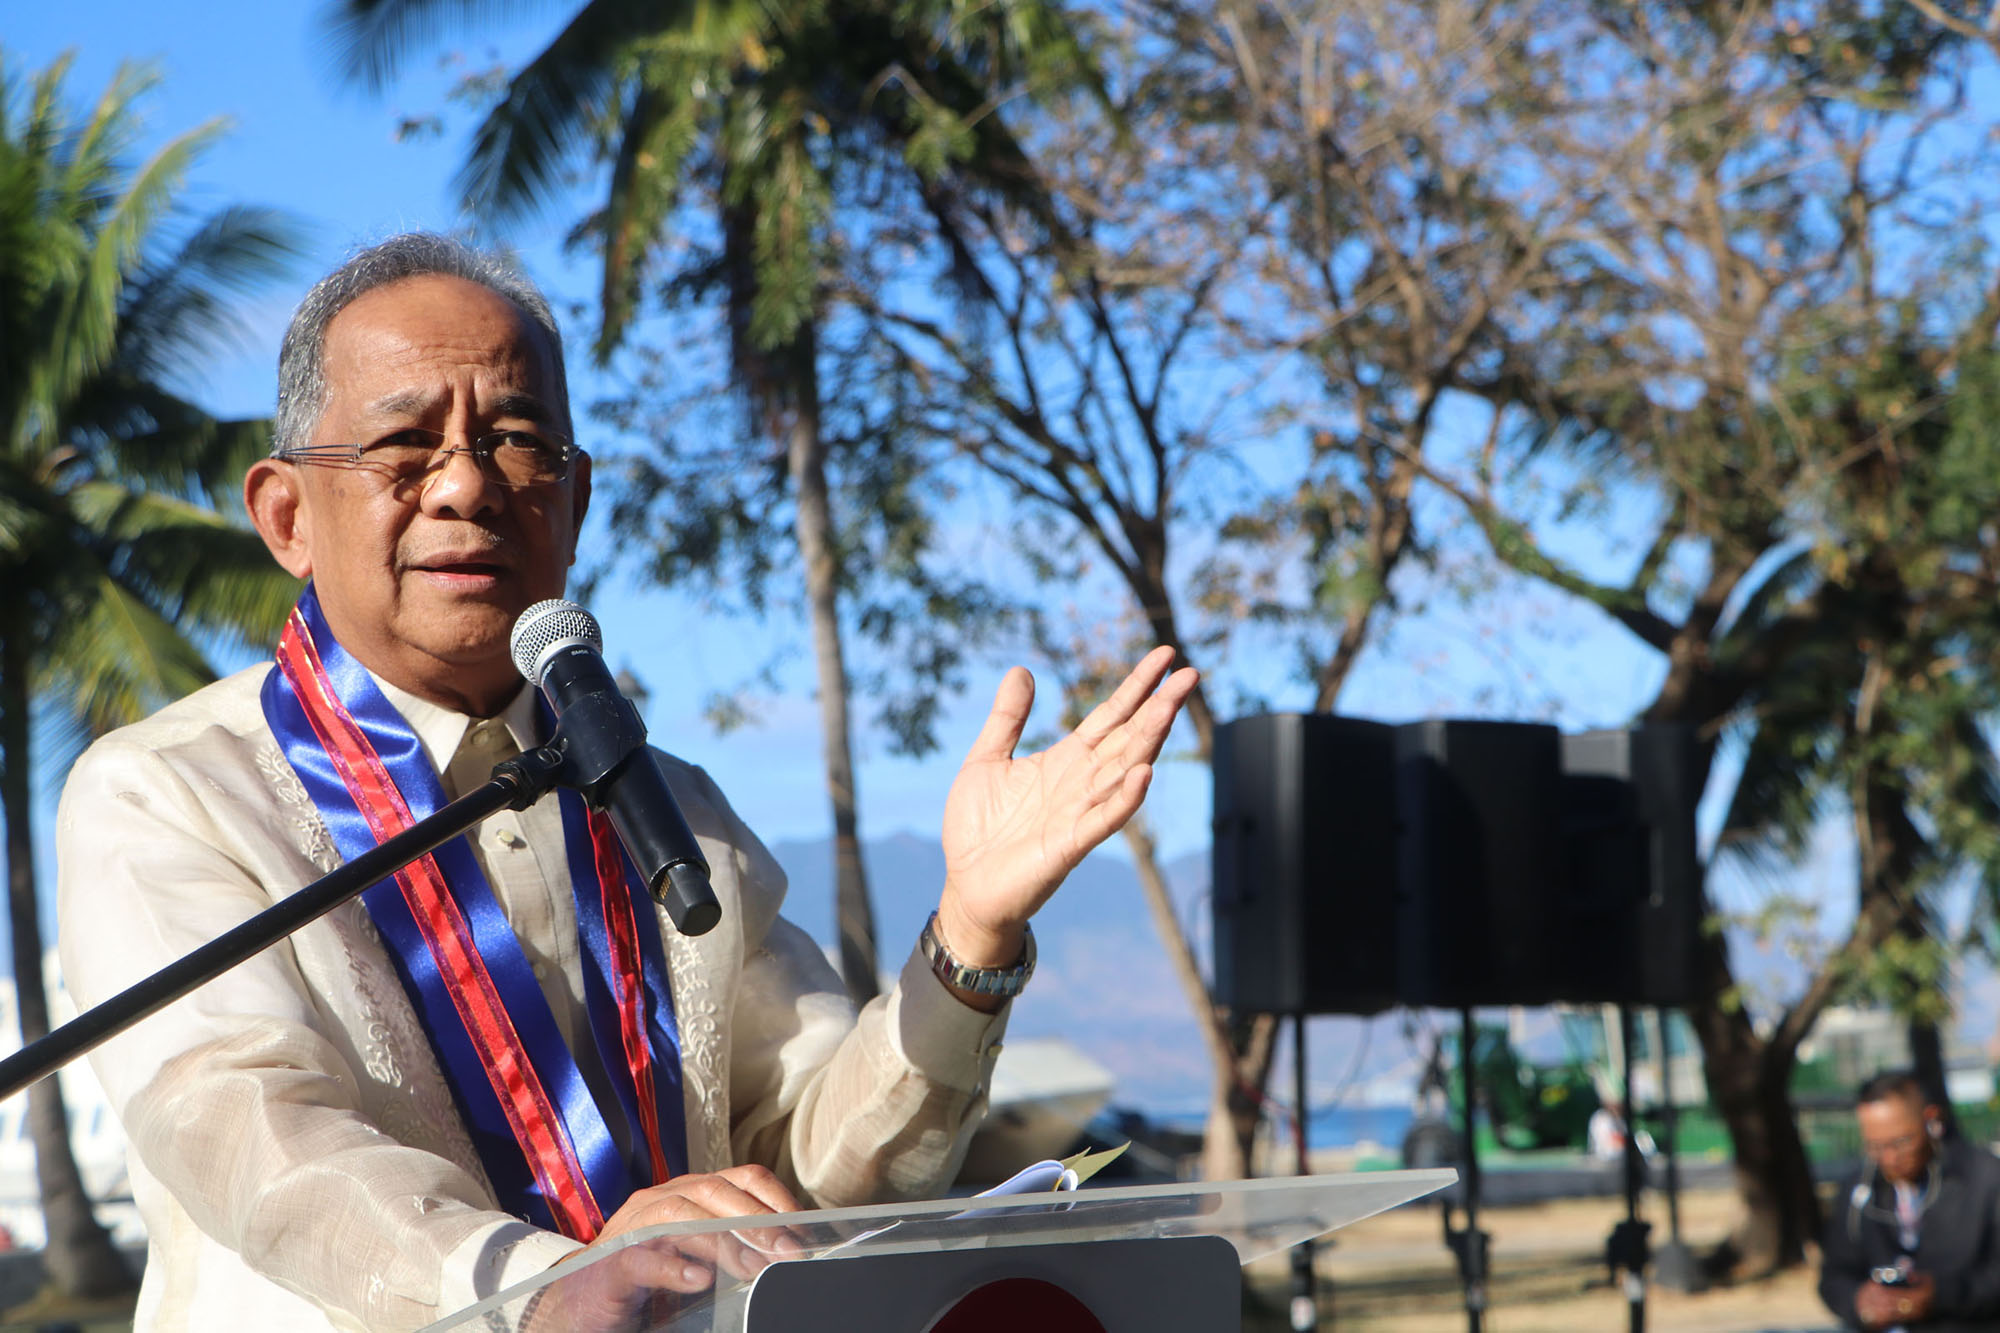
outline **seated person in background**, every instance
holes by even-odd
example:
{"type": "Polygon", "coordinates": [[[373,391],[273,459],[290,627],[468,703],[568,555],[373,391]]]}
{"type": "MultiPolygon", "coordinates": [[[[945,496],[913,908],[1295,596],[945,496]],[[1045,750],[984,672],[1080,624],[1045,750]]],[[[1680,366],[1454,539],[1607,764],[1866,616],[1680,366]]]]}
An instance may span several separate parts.
{"type": "MultiPolygon", "coordinates": [[[[1592,1114],[1587,1127],[1589,1150],[1592,1156],[1601,1161],[1614,1162],[1622,1161],[1627,1143],[1627,1129],[1623,1103],[1616,1099],[1609,1099],[1600,1105],[1592,1114]]],[[[1643,1157],[1650,1162],[1655,1150],[1655,1145],[1649,1133],[1641,1127],[1637,1135],[1637,1143],[1643,1157]]]]}
{"type": "MultiPolygon", "coordinates": [[[[1007,1002],[1033,967],[1027,921],[1080,858],[1132,814],[1192,675],[1156,649],[1116,694],[1047,752],[1013,757],[1033,694],[1026,671],[1012,670],[945,804],[939,906],[891,991],[856,1016],[820,950],[779,915],[784,876],[701,769],[663,757],[668,780],[712,870],[722,924],[695,939],[675,932],[621,858],[607,823],[566,792],[500,815],[104,1045],[92,1061],[131,1142],[131,1183],[151,1246],[135,1324],[140,1330],[416,1329],[545,1270],[568,1255],[652,1224],[929,1196],[948,1184],[982,1108],[1007,1002]]],[[[285,335],[273,455],[251,466],[244,487],[251,521],[280,565],[307,584],[276,655],[99,741],[73,769],[58,820],[60,946],[65,977],[79,1005],[98,1004],[486,780],[495,762],[546,740],[547,721],[509,657],[509,629],[532,602],[561,595],[590,496],[590,459],[573,445],[559,334],[544,298],[509,266],[442,237],[413,235],[365,250],[312,288],[285,335]]],[[[701,1291],[713,1266],[665,1254],[587,1312],[573,1287],[555,1326],[621,1328],[655,1288],[701,1291]]]]}
{"type": "Polygon", "coordinates": [[[2000,1330],[2000,1160],[1959,1136],[1946,1134],[1940,1107],[1930,1102],[1917,1079],[1909,1073],[1886,1073],[1869,1080],[1860,1090],[1856,1112],[1866,1163],[1858,1179],[1845,1181],[1825,1228],[1820,1296],[1848,1328],[1949,1331],[2000,1330]]]}

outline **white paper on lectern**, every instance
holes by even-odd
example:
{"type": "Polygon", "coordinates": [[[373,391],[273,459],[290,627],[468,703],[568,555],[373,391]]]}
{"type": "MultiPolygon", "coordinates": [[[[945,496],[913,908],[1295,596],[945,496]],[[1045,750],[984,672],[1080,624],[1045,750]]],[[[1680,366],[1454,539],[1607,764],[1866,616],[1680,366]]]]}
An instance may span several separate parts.
{"type": "MultiPolygon", "coordinates": [[[[972,1197],[994,1197],[1038,1193],[1073,1192],[1079,1188],[1080,1180],[1076,1171],[1058,1161],[1046,1159],[1021,1170],[1007,1180],[972,1197]]],[[[902,1223],[892,1222],[885,1226],[860,1233],[843,1244],[823,1252],[819,1257],[823,1258],[896,1229],[902,1223]]],[[[951,1216],[958,1217],[978,1216],[989,1210],[968,1210],[951,1216]]],[[[773,1254],[777,1251],[754,1245],[745,1238],[739,1238],[761,1253],[773,1254]]]]}

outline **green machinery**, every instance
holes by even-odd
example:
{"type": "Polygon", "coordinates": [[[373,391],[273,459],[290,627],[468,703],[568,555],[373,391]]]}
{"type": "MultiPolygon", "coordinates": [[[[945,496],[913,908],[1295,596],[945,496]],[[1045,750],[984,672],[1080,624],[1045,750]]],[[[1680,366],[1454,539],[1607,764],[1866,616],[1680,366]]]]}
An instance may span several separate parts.
{"type": "MultiPolygon", "coordinates": [[[[1589,1122],[1601,1102],[1586,1066],[1575,1060],[1552,1066],[1539,1066],[1522,1059],[1513,1049],[1503,1025],[1481,1023],[1474,1030],[1473,1070],[1479,1106],[1499,1147],[1515,1151],[1557,1148],[1582,1149],[1587,1145],[1589,1122]]],[[[1448,1164],[1459,1156],[1458,1130],[1463,1114],[1463,1080],[1452,1076],[1459,1066],[1460,1034],[1447,1031],[1438,1034],[1427,1070],[1419,1086],[1419,1100],[1428,1110],[1414,1122],[1403,1144],[1405,1166],[1448,1164]]]]}

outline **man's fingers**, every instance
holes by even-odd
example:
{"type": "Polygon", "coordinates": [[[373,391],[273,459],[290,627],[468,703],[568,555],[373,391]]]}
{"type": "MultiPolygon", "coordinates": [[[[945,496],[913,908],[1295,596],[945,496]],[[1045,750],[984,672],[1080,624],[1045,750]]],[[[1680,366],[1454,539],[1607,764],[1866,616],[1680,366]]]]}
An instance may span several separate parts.
{"type": "MultiPolygon", "coordinates": [[[[802,1211],[804,1207],[776,1176],[764,1167],[751,1165],[726,1168],[716,1175],[760,1207],[735,1207],[728,1215],[750,1217],[762,1212],[787,1213],[802,1211]]],[[[731,1234],[754,1250],[779,1255],[802,1253],[803,1247],[788,1227],[756,1227],[743,1229],[731,1234]]],[[[758,1257],[749,1275],[761,1270],[766,1261],[758,1257]]],[[[718,1202],[731,1203],[736,1201],[724,1196],[718,1202]]]]}
{"type": "Polygon", "coordinates": [[[717,1174],[760,1201],[772,1212],[804,1212],[804,1207],[775,1174],[765,1167],[754,1165],[726,1167],[717,1174]]]}
{"type": "MultiPolygon", "coordinates": [[[[660,1221],[695,1220],[705,1217],[726,1218],[749,1218],[781,1211],[795,1211],[798,1205],[774,1178],[742,1177],[733,1168],[728,1172],[689,1178],[693,1183],[667,1207],[682,1216],[664,1217],[660,1221]]],[[[712,1260],[725,1256],[737,1242],[727,1232],[686,1238],[702,1258],[712,1260]]],[[[775,1248],[785,1228],[750,1228],[766,1249],[775,1248]]]]}
{"type": "Polygon", "coordinates": [[[1033,676],[1024,668],[1016,666],[1009,669],[999,686],[988,718],[967,754],[966,763],[1010,759],[1025,727],[1035,694],[1033,676]]]}
{"type": "MultiPolygon", "coordinates": [[[[630,1247],[635,1251],[649,1251],[645,1271],[662,1275],[660,1284],[678,1292],[705,1290],[718,1269],[738,1278],[753,1278],[770,1261],[729,1230],[672,1236],[630,1247]]],[[[641,1225],[650,1226],[682,1222],[708,1221],[718,1216],[691,1199],[682,1195],[659,1205],[648,1214],[641,1225]]]]}
{"type": "MultiPolygon", "coordinates": [[[[661,1215],[657,1221],[681,1221],[704,1217],[727,1218],[750,1216],[776,1211],[742,1185],[719,1172],[686,1177],[680,1182],[669,1182],[666,1186],[656,1187],[661,1215]]],[[[650,1218],[646,1225],[655,1224],[650,1218]]]]}
{"type": "MultiPolygon", "coordinates": [[[[739,1279],[751,1279],[772,1261],[772,1256],[803,1252],[797,1238],[785,1227],[756,1227],[659,1238],[627,1246],[562,1281],[572,1316],[566,1326],[590,1330],[632,1327],[629,1315],[644,1305],[650,1291],[690,1294],[709,1290],[719,1270],[739,1279]]],[[[754,1217],[801,1210],[797,1200],[769,1169],[743,1165],[714,1173],[691,1174],[635,1193],[608,1219],[597,1245],[638,1229],[671,1224],[754,1217]]]]}
{"type": "MultiPolygon", "coordinates": [[[[801,1205],[772,1173],[759,1166],[738,1166],[715,1173],[691,1174],[635,1193],[607,1223],[601,1238],[608,1238],[632,1230],[670,1223],[755,1216],[798,1211],[801,1205]]],[[[702,1259],[713,1258],[717,1243],[710,1237],[687,1237],[686,1244],[699,1250],[702,1259]]],[[[775,1245],[785,1229],[766,1228],[775,1245]]]]}
{"type": "Polygon", "coordinates": [[[1087,849],[1100,844],[1121,828],[1139,808],[1143,801],[1153,771],[1150,765],[1140,765],[1124,772],[1116,785],[1078,817],[1076,827],[1079,845],[1087,849]]]}
{"type": "Polygon", "coordinates": [[[1173,648],[1162,646],[1150,651],[1132,670],[1112,694],[1089,713],[1076,729],[1076,735],[1087,744],[1093,745],[1134,715],[1166,676],[1175,655],[1173,648]]]}
{"type": "Polygon", "coordinates": [[[662,1240],[631,1246],[605,1262],[619,1264],[621,1280],[643,1288],[653,1288],[688,1294],[707,1290],[713,1281],[713,1269],[711,1265],[690,1254],[677,1242],[662,1240]]]}
{"type": "Polygon", "coordinates": [[[1120,767],[1136,763],[1151,763],[1158,757],[1181,707],[1199,679],[1198,673],[1191,669],[1183,669],[1169,677],[1129,718],[1100,737],[1091,749],[1099,766],[1120,767]]]}

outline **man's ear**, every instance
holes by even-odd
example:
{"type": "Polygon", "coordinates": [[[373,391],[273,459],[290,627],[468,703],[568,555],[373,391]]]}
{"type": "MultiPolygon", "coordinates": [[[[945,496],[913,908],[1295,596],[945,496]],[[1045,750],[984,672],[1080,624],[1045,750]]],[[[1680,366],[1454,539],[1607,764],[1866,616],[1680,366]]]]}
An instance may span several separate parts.
{"type": "Polygon", "coordinates": [[[309,543],[309,519],[301,490],[303,479],[295,465],[281,460],[265,458],[252,465],[245,476],[244,501],[251,522],[276,561],[296,578],[310,578],[313,572],[309,543]]]}

